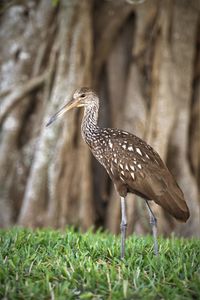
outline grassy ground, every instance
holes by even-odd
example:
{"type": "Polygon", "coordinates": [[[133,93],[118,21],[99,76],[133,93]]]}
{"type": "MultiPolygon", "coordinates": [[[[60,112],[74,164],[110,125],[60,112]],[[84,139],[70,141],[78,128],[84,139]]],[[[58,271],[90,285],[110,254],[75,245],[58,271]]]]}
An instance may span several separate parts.
{"type": "Polygon", "coordinates": [[[33,231],[21,229],[13,229],[8,231],[0,230],[0,299],[85,299],[174,299],[200,299],[200,240],[168,239],[159,239],[160,251],[160,257],[153,257],[153,246],[151,237],[139,238],[134,236],[129,238],[127,244],[126,261],[119,260],[119,238],[100,232],[95,233],[89,232],[85,234],[77,233],[70,229],[62,233],[58,231],[46,230],[33,231]]]}

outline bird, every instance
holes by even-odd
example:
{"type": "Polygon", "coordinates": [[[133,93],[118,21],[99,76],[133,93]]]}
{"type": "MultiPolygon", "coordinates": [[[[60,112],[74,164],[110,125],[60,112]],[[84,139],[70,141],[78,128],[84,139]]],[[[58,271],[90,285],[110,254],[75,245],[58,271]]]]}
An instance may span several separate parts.
{"type": "Polygon", "coordinates": [[[121,215],[121,222],[120,226],[121,230],[121,258],[124,259],[125,255],[125,246],[127,226],[126,197],[128,193],[132,193],[144,199],[149,214],[153,237],[154,247],[154,253],[156,256],[159,254],[157,236],[157,220],[149,203],[151,200],[159,205],[172,216],[179,221],[186,222],[190,215],[188,207],[184,198],[184,194],[178,185],[175,179],[157,152],[148,144],[143,140],[137,136],[124,130],[113,128],[103,128],[98,125],[99,101],[99,97],[91,88],[85,87],[81,87],[75,91],[71,99],[56,113],[50,118],[46,125],[47,127],[63,115],[72,108],[77,108],[84,107],[84,112],[81,127],[81,131],[83,139],[90,149],[93,155],[106,170],[114,185],[120,197],[121,215]]]}

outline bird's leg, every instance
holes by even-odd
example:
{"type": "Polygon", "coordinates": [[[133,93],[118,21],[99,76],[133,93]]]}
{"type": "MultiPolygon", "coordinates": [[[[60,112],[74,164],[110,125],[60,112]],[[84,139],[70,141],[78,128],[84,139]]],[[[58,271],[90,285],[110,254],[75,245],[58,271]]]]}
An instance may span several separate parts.
{"type": "Polygon", "coordinates": [[[126,209],[126,205],[125,198],[123,197],[121,197],[121,257],[123,260],[125,253],[125,246],[126,234],[127,224],[126,209]]]}
{"type": "Polygon", "coordinates": [[[158,249],[157,234],[157,220],[153,213],[153,212],[147,200],[145,200],[146,202],[147,208],[149,213],[150,219],[150,223],[152,227],[153,236],[154,242],[154,252],[157,257],[158,253],[158,249]]]}

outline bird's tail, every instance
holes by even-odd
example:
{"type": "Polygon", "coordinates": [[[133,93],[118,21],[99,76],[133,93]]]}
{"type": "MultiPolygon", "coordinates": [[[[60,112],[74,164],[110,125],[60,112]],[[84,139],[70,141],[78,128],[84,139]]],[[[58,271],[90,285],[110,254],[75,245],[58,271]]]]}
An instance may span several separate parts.
{"type": "Polygon", "coordinates": [[[167,189],[165,189],[164,193],[157,197],[157,204],[158,204],[164,208],[167,212],[180,221],[185,222],[186,222],[190,215],[188,207],[184,198],[184,194],[183,193],[176,182],[172,177],[169,183],[168,181],[169,185],[167,189]]]}

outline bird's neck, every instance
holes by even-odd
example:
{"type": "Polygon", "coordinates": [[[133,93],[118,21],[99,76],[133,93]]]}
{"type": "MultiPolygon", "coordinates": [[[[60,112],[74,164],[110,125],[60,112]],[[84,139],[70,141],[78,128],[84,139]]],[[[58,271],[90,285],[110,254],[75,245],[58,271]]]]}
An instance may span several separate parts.
{"type": "Polygon", "coordinates": [[[99,128],[97,124],[98,118],[98,113],[99,107],[98,103],[94,103],[94,104],[85,107],[84,110],[84,114],[81,127],[82,136],[85,141],[90,146],[95,139],[98,133],[99,129],[99,128]]]}

